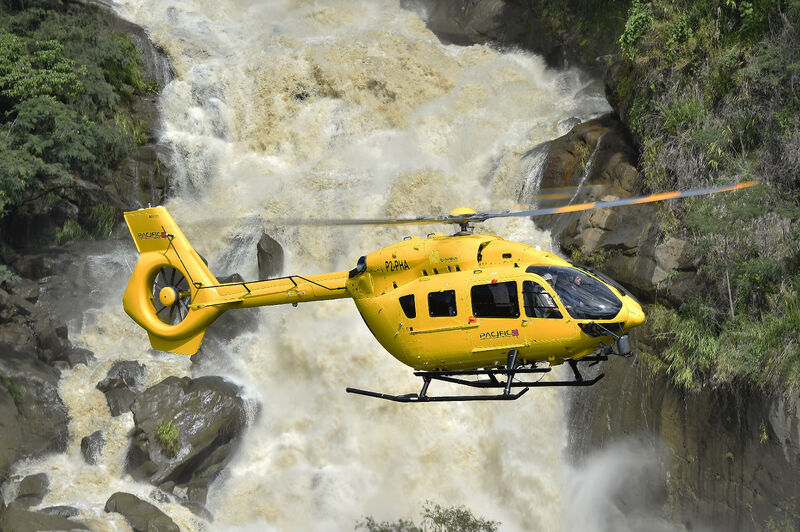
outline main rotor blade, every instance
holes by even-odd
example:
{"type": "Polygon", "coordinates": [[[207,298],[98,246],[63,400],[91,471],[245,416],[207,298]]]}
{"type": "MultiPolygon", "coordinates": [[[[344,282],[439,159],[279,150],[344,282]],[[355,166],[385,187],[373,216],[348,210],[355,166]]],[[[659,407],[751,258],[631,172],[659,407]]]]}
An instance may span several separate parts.
{"type": "Polygon", "coordinates": [[[456,223],[461,219],[448,216],[440,216],[437,217],[397,218],[367,218],[363,219],[353,218],[331,219],[276,219],[270,220],[270,224],[281,225],[307,225],[316,226],[339,225],[428,225],[434,223],[456,223]]]}
{"type": "Polygon", "coordinates": [[[711,187],[686,191],[674,191],[654,194],[646,196],[632,197],[602,202],[592,202],[549,208],[528,210],[512,212],[486,213],[479,213],[484,219],[519,216],[527,216],[531,217],[582,211],[596,209],[648,203],[695,196],[707,195],[736,190],[758,185],[759,181],[749,181],[734,185],[719,187],[711,187]]]}
{"type": "Polygon", "coordinates": [[[470,214],[448,215],[433,217],[401,218],[369,218],[359,219],[355,218],[333,219],[291,219],[269,220],[274,224],[323,226],[330,225],[423,225],[439,223],[443,224],[454,223],[458,224],[482,222],[494,218],[519,217],[531,217],[584,211],[589,210],[655,202],[688,197],[713,194],[741,189],[757,185],[759,181],[749,181],[733,185],[717,187],[710,187],[685,191],[674,191],[643,196],[624,198],[616,200],[585,203],[546,208],[515,211],[479,212],[470,214]]]}

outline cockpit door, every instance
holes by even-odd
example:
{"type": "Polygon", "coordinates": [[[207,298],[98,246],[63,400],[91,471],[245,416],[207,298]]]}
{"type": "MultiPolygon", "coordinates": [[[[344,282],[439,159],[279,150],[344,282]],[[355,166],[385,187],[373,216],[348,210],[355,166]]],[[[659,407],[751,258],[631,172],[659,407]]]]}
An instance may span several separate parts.
{"type": "Polygon", "coordinates": [[[554,289],[540,277],[533,275],[527,275],[521,286],[523,309],[522,328],[524,337],[529,340],[531,356],[538,360],[550,360],[561,357],[573,347],[569,344],[569,339],[577,336],[576,325],[556,296],[554,289]]]}

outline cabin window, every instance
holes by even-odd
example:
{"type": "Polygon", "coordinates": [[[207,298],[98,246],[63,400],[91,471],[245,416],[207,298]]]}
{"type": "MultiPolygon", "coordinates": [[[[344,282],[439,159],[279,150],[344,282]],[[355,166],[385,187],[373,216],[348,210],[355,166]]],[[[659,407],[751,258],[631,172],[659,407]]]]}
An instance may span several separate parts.
{"type": "Polygon", "coordinates": [[[407,318],[415,318],[416,316],[415,298],[414,294],[410,294],[398,298],[403,311],[407,318]]]}
{"type": "Polygon", "coordinates": [[[433,317],[457,316],[457,311],[455,294],[455,290],[446,290],[439,292],[432,292],[428,294],[429,315],[433,317]]]}
{"type": "Polygon", "coordinates": [[[523,302],[525,309],[526,316],[538,318],[563,318],[550,294],[539,284],[531,281],[523,281],[523,302]]]}
{"type": "Polygon", "coordinates": [[[491,318],[515,318],[519,317],[519,306],[516,282],[510,281],[510,282],[494,283],[472,286],[471,291],[472,309],[474,317],[491,318]]]}

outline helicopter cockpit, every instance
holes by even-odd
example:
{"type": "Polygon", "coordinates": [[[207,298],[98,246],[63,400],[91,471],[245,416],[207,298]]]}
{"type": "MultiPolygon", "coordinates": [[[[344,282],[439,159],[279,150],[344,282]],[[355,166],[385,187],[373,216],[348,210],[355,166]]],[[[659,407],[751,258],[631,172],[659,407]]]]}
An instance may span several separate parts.
{"type": "Polygon", "coordinates": [[[608,287],[593,277],[575,268],[551,266],[529,266],[525,272],[537,274],[548,280],[571,317],[578,319],[613,319],[622,308],[622,302],[608,287]]]}

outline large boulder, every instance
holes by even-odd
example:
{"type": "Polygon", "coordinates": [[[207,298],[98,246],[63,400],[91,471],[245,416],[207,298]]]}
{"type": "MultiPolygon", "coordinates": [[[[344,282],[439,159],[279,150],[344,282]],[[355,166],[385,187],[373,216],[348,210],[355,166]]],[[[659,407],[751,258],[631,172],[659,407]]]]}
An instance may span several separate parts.
{"type": "Polygon", "coordinates": [[[90,530],[87,526],[83,524],[61,516],[42,512],[28,511],[24,506],[12,501],[4,511],[0,513],[0,529],[4,532],[58,531],[90,530]]]}
{"type": "Polygon", "coordinates": [[[180,528],[164,513],[155,506],[131,494],[122,492],[116,492],[106,501],[105,512],[116,512],[123,515],[134,532],[180,532],[180,528]]]}
{"type": "Polygon", "coordinates": [[[68,441],[68,428],[69,416],[68,411],[58,393],[59,372],[35,358],[32,354],[19,352],[4,344],[0,344],[0,479],[5,478],[11,464],[18,459],[37,456],[50,452],[65,452],[68,441]]]}
{"type": "Polygon", "coordinates": [[[278,275],[282,272],[284,261],[284,252],[282,246],[275,240],[267,234],[263,233],[257,245],[257,259],[259,275],[259,280],[268,279],[278,275]]]}
{"type": "Polygon", "coordinates": [[[104,393],[112,416],[116,417],[123,413],[129,412],[138,394],[143,390],[146,377],[146,370],[145,366],[135,361],[119,361],[114,363],[107,373],[107,377],[97,384],[97,389],[104,393]]]}
{"type": "Polygon", "coordinates": [[[14,501],[27,508],[40,504],[47,493],[49,489],[49,480],[45,472],[32,475],[28,475],[20,482],[16,500],[14,501]]]}
{"type": "Polygon", "coordinates": [[[81,452],[87,464],[92,465],[96,465],[102,455],[105,444],[105,437],[103,431],[99,430],[81,439],[81,452]]]}
{"type": "Polygon", "coordinates": [[[135,425],[128,457],[129,471],[134,478],[148,481],[156,485],[169,482],[188,487],[188,498],[205,504],[207,487],[216,477],[230,459],[245,426],[245,406],[239,387],[219,377],[201,377],[197,379],[170,377],[138,395],[132,407],[135,425]]]}

